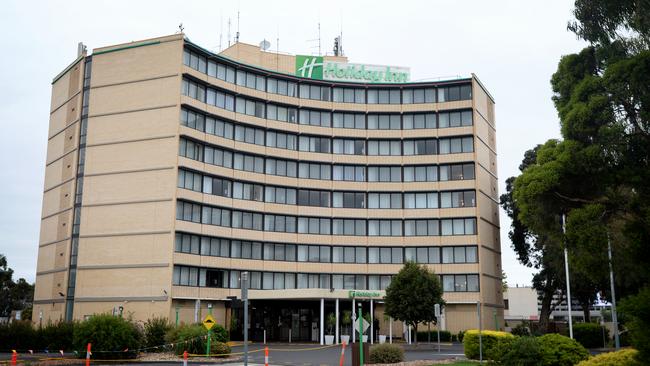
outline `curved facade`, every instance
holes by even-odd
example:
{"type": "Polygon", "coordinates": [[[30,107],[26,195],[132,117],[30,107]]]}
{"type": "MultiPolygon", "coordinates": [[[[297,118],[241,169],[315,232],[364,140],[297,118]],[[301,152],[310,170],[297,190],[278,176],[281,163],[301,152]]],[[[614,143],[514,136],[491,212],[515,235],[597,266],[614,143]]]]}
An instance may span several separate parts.
{"type": "MultiPolygon", "coordinates": [[[[82,180],[46,174],[34,320],[42,310],[49,314],[79,318],[95,312],[121,308],[144,320],[156,313],[190,323],[203,317],[209,305],[218,322],[240,331],[241,310],[231,299],[240,295],[241,272],[249,271],[252,337],[284,340],[322,341],[323,316],[333,312],[343,318],[357,300],[375,315],[374,334],[401,334],[401,324],[384,319],[381,298],[392,277],[407,260],[425,264],[441,277],[447,303],[442,326],[453,331],[477,327],[476,302],[481,301],[489,315],[482,326],[493,329],[502,317],[494,101],[475,77],[440,82],[377,84],[332,82],[294,76],[295,56],[265,52],[240,42],[217,55],[203,49],[178,35],[98,49],[72,66],[88,68],[86,86],[68,70],[54,81],[47,170],[57,170],[56,162],[68,155],[83,163],[72,173],[82,180]],[[79,95],[77,103],[86,103],[86,120],[67,115],[66,127],[57,127],[57,113],[75,98],[55,98],[59,93],[79,95]],[[51,212],[66,211],[75,230],[51,233],[51,212]],[[61,128],[78,141],[65,150],[58,141],[61,128]],[[80,194],[77,204],[61,199],[61,187],[80,194]],[[56,296],[54,282],[68,284],[66,296],[56,296]]],[[[345,63],[345,57],[324,57],[345,63]]],[[[342,325],[339,333],[350,333],[342,325]]]]}

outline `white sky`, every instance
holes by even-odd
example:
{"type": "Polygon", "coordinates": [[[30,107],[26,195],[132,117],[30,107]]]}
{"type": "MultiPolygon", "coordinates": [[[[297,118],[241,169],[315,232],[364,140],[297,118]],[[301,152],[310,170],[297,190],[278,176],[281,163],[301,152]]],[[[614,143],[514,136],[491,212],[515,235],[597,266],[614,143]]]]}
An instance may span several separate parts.
{"type": "MultiPolygon", "coordinates": [[[[317,53],[316,42],[307,42],[317,38],[317,23],[321,23],[322,50],[331,52],[334,37],[343,29],[344,51],[352,62],[410,66],[412,80],[475,73],[486,86],[496,100],[499,184],[502,194],[505,178],[516,174],[524,151],[549,138],[559,138],[559,122],[551,100],[550,78],[562,55],[579,51],[585,45],[566,29],[573,5],[570,1],[336,1],[135,1],[36,1],[4,0],[0,11],[0,20],[5,34],[0,40],[3,55],[0,59],[0,117],[4,132],[0,137],[0,196],[3,206],[0,212],[0,253],[5,254],[16,275],[34,281],[38,244],[50,99],[50,80],[76,57],[77,42],[84,41],[88,49],[174,33],[181,21],[190,40],[217,52],[220,32],[223,28],[223,44],[227,46],[228,18],[232,19],[232,37],[237,29],[237,11],[240,11],[240,41],[256,44],[263,39],[271,40],[271,50],[276,50],[276,38],[280,37],[280,51],[303,54],[317,53]]],[[[510,221],[501,212],[503,263],[510,284],[529,284],[533,271],[518,264],[507,237],[510,221]]]]}

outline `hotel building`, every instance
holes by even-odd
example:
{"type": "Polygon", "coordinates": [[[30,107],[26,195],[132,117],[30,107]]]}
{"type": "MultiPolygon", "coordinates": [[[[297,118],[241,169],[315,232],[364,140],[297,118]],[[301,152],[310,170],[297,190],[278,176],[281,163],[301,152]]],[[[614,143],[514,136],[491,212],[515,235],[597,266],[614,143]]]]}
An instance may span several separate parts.
{"type": "Polygon", "coordinates": [[[185,323],[199,321],[209,312],[237,338],[241,333],[242,308],[238,303],[242,273],[248,271],[251,339],[289,340],[322,341],[324,317],[339,310],[337,335],[350,334],[347,322],[354,302],[373,312],[373,337],[380,334],[402,337],[402,324],[383,317],[383,291],[407,260],[426,265],[440,277],[446,303],[441,326],[453,332],[477,327],[477,301],[481,302],[485,330],[503,323],[494,101],[476,76],[439,81],[409,82],[410,70],[402,67],[350,64],[344,56],[296,56],[260,50],[257,46],[237,43],[215,55],[178,34],[169,36],[94,49],[90,55],[82,48],[77,59],[53,79],[33,320],[81,319],[98,312],[122,312],[142,321],[157,315],[185,323]]]}

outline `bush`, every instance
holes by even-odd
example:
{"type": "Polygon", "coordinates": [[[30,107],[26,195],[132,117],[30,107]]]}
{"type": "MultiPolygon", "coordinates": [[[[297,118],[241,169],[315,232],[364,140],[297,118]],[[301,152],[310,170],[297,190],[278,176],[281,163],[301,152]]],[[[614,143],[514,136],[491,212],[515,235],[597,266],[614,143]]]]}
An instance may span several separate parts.
{"type": "MultiPolygon", "coordinates": [[[[171,329],[166,336],[166,341],[170,343],[174,343],[174,351],[180,355],[186,350],[191,354],[205,354],[207,346],[207,340],[205,337],[208,333],[202,324],[195,324],[193,325],[184,325],[171,329]]],[[[228,336],[226,331],[221,325],[216,325],[212,327],[211,346],[219,342],[224,343],[228,341],[228,336]]]]}
{"type": "Polygon", "coordinates": [[[11,352],[12,349],[23,350],[33,348],[36,344],[37,334],[30,321],[15,321],[10,324],[0,324],[0,351],[11,352]]]}
{"type": "MultiPolygon", "coordinates": [[[[427,341],[429,338],[429,332],[430,334],[430,338],[432,342],[437,342],[437,331],[433,330],[431,332],[425,331],[418,331],[417,334],[417,340],[420,342],[427,341]]],[[[440,341],[443,342],[448,342],[452,341],[452,336],[450,332],[445,330],[441,330],[440,333],[440,341]]]]}
{"type": "Polygon", "coordinates": [[[465,331],[462,331],[462,330],[458,332],[457,339],[458,342],[463,342],[465,331]]]}
{"type": "Polygon", "coordinates": [[[595,348],[604,347],[603,340],[603,330],[604,332],[604,338],[609,340],[609,330],[598,324],[594,323],[577,323],[573,325],[573,329],[574,339],[575,339],[586,348],[595,348]]]}
{"type": "MultiPolygon", "coordinates": [[[[515,337],[511,334],[506,332],[494,331],[488,331],[490,330],[481,332],[482,337],[483,351],[484,359],[487,355],[492,353],[492,348],[497,346],[500,340],[508,339],[512,339],[515,337]]],[[[463,338],[464,352],[467,358],[472,359],[479,359],[479,330],[467,330],[464,334],[463,338]]]]}
{"type": "Polygon", "coordinates": [[[531,334],[530,330],[525,324],[521,323],[522,324],[518,324],[515,328],[512,329],[511,333],[516,336],[530,336],[531,334]]]}
{"type": "Polygon", "coordinates": [[[589,354],[587,350],[583,346],[573,339],[557,334],[547,334],[537,338],[542,352],[542,364],[545,366],[571,366],[576,364],[579,362],[588,358],[589,354]]]}
{"type": "Polygon", "coordinates": [[[50,351],[66,350],[70,351],[73,347],[73,339],[75,324],[76,323],[60,321],[62,322],[52,323],[47,325],[37,330],[38,338],[38,346],[31,346],[39,349],[46,349],[50,351]]]}
{"type": "Polygon", "coordinates": [[[636,295],[627,297],[621,301],[620,311],[625,324],[630,333],[629,337],[632,345],[639,351],[639,358],[645,360],[650,360],[650,287],[645,287],[636,295]]]}
{"type": "Polygon", "coordinates": [[[391,344],[386,343],[378,345],[372,346],[369,353],[369,363],[381,363],[381,364],[402,362],[404,358],[404,352],[402,348],[395,344],[391,344]]]}
{"type": "Polygon", "coordinates": [[[631,349],[627,349],[616,352],[603,353],[584,361],[580,362],[577,366],[641,366],[641,364],[636,358],[639,354],[637,350],[631,349]]]}
{"type": "Polygon", "coordinates": [[[91,343],[93,358],[104,359],[127,358],[133,358],[137,356],[136,350],[142,345],[143,340],[143,336],[142,332],[131,319],[126,319],[108,314],[97,314],[92,316],[87,320],[79,323],[74,327],[73,338],[73,345],[80,355],[85,355],[87,343],[91,343]]]}
{"type": "Polygon", "coordinates": [[[533,366],[539,365],[542,358],[542,350],[537,338],[528,336],[522,336],[506,342],[500,342],[499,346],[495,347],[495,353],[492,359],[504,365],[533,366]]]}
{"type": "Polygon", "coordinates": [[[159,348],[157,347],[165,344],[165,336],[172,327],[167,318],[161,317],[155,317],[151,319],[148,319],[144,326],[144,330],[145,342],[146,347],[151,348],[147,351],[154,352],[163,351],[163,347],[159,348]]]}
{"type": "Polygon", "coordinates": [[[229,357],[227,356],[231,353],[231,349],[230,347],[227,343],[221,342],[213,342],[215,343],[211,343],[211,352],[210,350],[211,355],[215,355],[217,357],[229,357]]]}

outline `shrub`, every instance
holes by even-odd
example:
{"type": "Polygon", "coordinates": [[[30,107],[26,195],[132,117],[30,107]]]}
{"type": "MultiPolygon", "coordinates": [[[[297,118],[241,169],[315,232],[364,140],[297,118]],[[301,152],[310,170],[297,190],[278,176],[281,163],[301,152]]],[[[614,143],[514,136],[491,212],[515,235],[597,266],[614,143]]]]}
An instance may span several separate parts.
{"type": "MultiPolygon", "coordinates": [[[[207,340],[205,337],[208,333],[202,324],[195,324],[193,325],[182,325],[169,331],[166,336],[166,341],[170,343],[174,343],[174,351],[180,355],[186,350],[192,354],[205,354],[207,346],[207,340]]],[[[216,325],[212,327],[211,346],[212,349],[212,344],[221,343],[226,343],[228,339],[227,331],[220,325],[216,325]]]]}
{"type": "Polygon", "coordinates": [[[530,330],[525,324],[521,323],[522,324],[518,324],[515,328],[512,329],[511,333],[516,336],[530,336],[531,334],[530,330]]]}
{"type": "Polygon", "coordinates": [[[492,359],[504,365],[533,366],[539,365],[542,358],[542,350],[536,337],[524,336],[522,337],[518,337],[508,342],[501,342],[500,345],[508,345],[505,347],[495,347],[496,352],[492,359]]]}
{"type": "Polygon", "coordinates": [[[458,342],[463,342],[464,336],[465,331],[462,331],[462,330],[458,332],[457,338],[458,342]]]}
{"type": "MultiPolygon", "coordinates": [[[[437,331],[433,330],[431,331],[418,331],[417,333],[417,337],[418,341],[426,341],[429,339],[429,335],[430,333],[430,338],[432,342],[437,342],[437,331]]],[[[452,341],[452,336],[450,332],[445,330],[441,330],[440,333],[440,341],[443,342],[448,342],[452,341]]]]}
{"type": "Polygon", "coordinates": [[[150,352],[162,351],[163,349],[157,347],[165,344],[165,335],[172,327],[167,318],[161,317],[155,317],[151,319],[148,319],[144,326],[145,345],[148,347],[150,352]]]}
{"type": "Polygon", "coordinates": [[[636,358],[639,354],[637,350],[631,349],[626,349],[619,351],[615,352],[603,353],[581,362],[576,366],[641,366],[641,364],[636,358]]]}
{"type": "Polygon", "coordinates": [[[11,352],[12,349],[28,349],[35,346],[35,341],[37,338],[37,334],[30,321],[15,321],[10,324],[4,324],[0,325],[0,351],[11,352]]]}
{"type": "Polygon", "coordinates": [[[650,286],[644,288],[636,295],[627,297],[621,301],[620,311],[626,326],[629,330],[631,343],[639,352],[640,359],[646,360],[650,359],[650,286]]]}
{"type": "Polygon", "coordinates": [[[385,343],[379,345],[371,346],[369,354],[369,363],[382,363],[380,364],[395,363],[402,362],[404,358],[404,352],[402,348],[395,344],[391,344],[385,343]]]}
{"type": "MultiPolygon", "coordinates": [[[[472,359],[479,359],[479,330],[467,330],[464,334],[463,338],[464,352],[467,358],[472,359]]],[[[506,338],[515,338],[512,334],[506,332],[494,331],[488,331],[490,330],[481,332],[482,337],[483,351],[484,357],[491,353],[491,349],[497,345],[499,340],[506,338]]]]}
{"type": "Polygon", "coordinates": [[[131,319],[126,319],[108,314],[97,314],[92,316],[87,320],[79,323],[74,327],[73,338],[73,345],[80,355],[85,355],[87,343],[91,343],[93,358],[103,359],[130,358],[137,356],[136,350],[142,345],[143,337],[142,332],[131,319]]]}
{"type": "Polygon", "coordinates": [[[583,346],[573,339],[557,334],[547,334],[537,338],[541,348],[542,354],[542,364],[545,366],[571,366],[576,364],[579,362],[588,358],[589,354],[587,350],[583,346]]]}
{"type": "Polygon", "coordinates": [[[577,323],[573,325],[573,329],[574,339],[575,339],[586,348],[596,348],[604,346],[603,341],[603,337],[608,340],[609,334],[609,330],[600,325],[595,323],[577,323]]]}
{"type": "Polygon", "coordinates": [[[211,343],[211,349],[210,353],[213,355],[216,355],[216,357],[229,357],[227,356],[231,353],[231,349],[230,347],[227,343],[221,342],[213,342],[215,343],[211,343]]]}
{"type": "Polygon", "coordinates": [[[73,339],[75,324],[76,323],[60,321],[62,322],[52,323],[47,325],[37,330],[39,346],[33,346],[31,347],[47,349],[51,351],[64,350],[71,350],[73,347],[73,339]]]}

